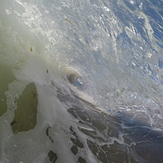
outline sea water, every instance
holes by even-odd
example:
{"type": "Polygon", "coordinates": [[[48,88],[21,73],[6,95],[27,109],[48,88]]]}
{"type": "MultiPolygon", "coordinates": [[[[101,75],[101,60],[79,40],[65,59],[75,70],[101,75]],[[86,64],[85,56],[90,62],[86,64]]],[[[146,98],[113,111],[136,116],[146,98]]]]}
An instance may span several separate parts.
{"type": "Polygon", "coordinates": [[[163,8],[162,10],[163,2],[160,0],[155,1],[131,0],[78,0],[52,1],[42,0],[15,0],[11,1],[7,0],[2,0],[0,8],[0,163],[97,163],[154,162],[163,163],[163,158],[162,154],[163,148],[163,111],[162,107],[163,89],[163,58],[162,54],[163,42],[162,24],[163,8]]]}

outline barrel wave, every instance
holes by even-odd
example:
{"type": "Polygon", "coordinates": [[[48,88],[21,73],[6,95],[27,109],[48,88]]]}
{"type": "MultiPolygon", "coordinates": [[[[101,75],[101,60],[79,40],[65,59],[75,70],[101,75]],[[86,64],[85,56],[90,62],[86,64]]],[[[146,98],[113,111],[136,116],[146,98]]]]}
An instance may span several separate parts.
{"type": "Polygon", "coordinates": [[[60,1],[54,0],[49,1],[45,0],[2,0],[0,7],[0,163],[121,163],[163,163],[163,158],[162,154],[163,148],[163,55],[163,26],[162,22],[163,12],[162,8],[163,4],[162,0],[100,0],[64,0],[60,1]]]}

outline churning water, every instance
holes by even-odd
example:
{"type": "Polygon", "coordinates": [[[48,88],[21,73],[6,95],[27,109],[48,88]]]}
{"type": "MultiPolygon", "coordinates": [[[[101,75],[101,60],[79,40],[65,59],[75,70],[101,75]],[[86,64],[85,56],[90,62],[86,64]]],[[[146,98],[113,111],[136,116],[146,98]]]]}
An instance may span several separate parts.
{"type": "Polygon", "coordinates": [[[45,0],[1,0],[0,11],[0,163],[114,163],[163,163],[163,158],[163,81],[163,4],[163,0],[45,0]]]}

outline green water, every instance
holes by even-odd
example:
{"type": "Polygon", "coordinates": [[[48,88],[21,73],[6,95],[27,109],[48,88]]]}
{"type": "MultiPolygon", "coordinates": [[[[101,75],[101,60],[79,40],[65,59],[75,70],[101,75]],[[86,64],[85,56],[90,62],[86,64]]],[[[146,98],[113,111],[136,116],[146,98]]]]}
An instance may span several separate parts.
{"type": "Polygon", "coordinates": [[[35,86],[32,82],[31,84],[27,85],[22,94],[17,101],[17,109],[15,111],[15,115],[13,121],[11,123],[12,129],[14,133],[20,132],[23,131],[27,131],[34,128],[36,124],[37,109],[37,105],[38,101],[37,98],[37,94],[35,86]]]}
{"type": "MultiPolygon", "coordinates": [[[[34,83],[31,83],[26,86],[22,93],[19,97],[15,102],[17,105],[17,109],[16,107],[14,118],[11,124],[13,132],[15,133],[23,131],[27,131],[33,128],[36,124],[37,106],[38,101],[37,99],[37,95],[36,88],[34,83]]],[[[7,99],[5,93],[6,92],[7,92],[9,88],[8,89],[9,84],[15,80],[15,78],[12,72],[12,68],[4,64],[0,64],[0,77],[1,75],[0,82],[0,116],[7,112],[7,103],[6,105],[7,99]]]]}
{"type": "Polygon", "coordinates": [[[8,89],[9,82],[10,84],[13,80],[14,82],[14,77],[12,73],[12,69],[4,64],[0,64],[0,116],[1,116],[7,111],[6,98],[5,93],[8,89]]]}

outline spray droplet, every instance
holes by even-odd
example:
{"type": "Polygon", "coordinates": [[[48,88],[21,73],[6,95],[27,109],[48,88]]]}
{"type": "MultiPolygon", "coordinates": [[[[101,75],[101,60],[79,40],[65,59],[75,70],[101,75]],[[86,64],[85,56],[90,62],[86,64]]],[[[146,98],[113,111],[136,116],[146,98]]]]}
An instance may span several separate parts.
{"type": "Polygon", "coordinates": [[[32,46],[31,48],[30,46],[30,51],[33,52],[32,46]]]}

